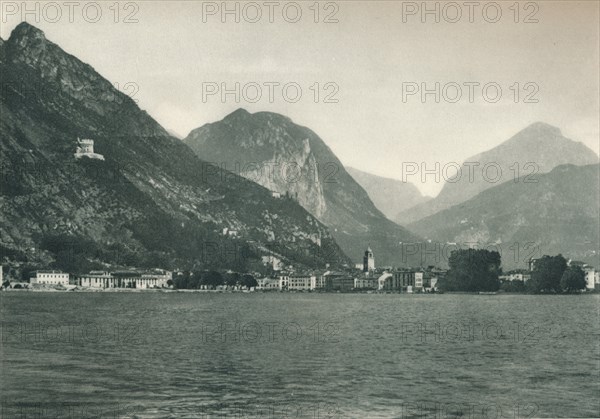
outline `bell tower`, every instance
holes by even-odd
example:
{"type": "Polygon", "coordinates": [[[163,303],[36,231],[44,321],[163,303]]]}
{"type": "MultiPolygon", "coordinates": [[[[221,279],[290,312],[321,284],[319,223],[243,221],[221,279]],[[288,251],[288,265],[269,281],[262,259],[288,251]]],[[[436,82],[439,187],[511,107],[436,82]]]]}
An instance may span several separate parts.
{"type": "Polygon", "coordinates": [[[367,272],[375,270],[375,263],[373,254],[372,250],[369,246],[365,252],[364,254],[363,261],[363,272],[367,272]]]}

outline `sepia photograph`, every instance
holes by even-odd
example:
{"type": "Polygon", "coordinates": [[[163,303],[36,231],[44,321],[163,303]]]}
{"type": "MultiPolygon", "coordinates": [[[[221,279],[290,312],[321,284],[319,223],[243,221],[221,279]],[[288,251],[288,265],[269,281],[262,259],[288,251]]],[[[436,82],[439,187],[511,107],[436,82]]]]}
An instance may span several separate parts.
{"type": "Polygon", "coordinates": [[[405,1],[401,0],[217,0],[0,1],[0,419],[493,419],[600,418],[600,0],[405,1]]]}

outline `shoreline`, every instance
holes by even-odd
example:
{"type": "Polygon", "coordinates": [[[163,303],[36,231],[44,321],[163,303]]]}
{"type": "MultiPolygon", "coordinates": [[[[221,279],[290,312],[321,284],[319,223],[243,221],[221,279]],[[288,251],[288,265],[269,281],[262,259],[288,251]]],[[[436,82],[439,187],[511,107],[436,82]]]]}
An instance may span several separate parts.
{"type": "Polygon", "coordinates": [[[492,296],[535,295],[591,295],[600,294],[598,291],[590,291],[577,293],[553,294],[516,293],[512,292],[483,293],[475,292],[447,292],[425,293],[411,293],[392,291],[379,291],[375,290],[365,291],[349,291],[345,292],[312,290],[311,291],[291,290],[212,290],[190,289],[143,289],[121,288],[110,288],[100,289],[88,288],[66,289],[53,289],[49,288],[39,289],[26,288],[22,289],[17,289],[9,288],[0,290],[0,295],[2,292],[19,293],[196,293],[219,294],[339,294],[350,295],[354,294],[381,295],[413,295],[417,296],[436,295],[468,295],[488,297],[492,296]]]}

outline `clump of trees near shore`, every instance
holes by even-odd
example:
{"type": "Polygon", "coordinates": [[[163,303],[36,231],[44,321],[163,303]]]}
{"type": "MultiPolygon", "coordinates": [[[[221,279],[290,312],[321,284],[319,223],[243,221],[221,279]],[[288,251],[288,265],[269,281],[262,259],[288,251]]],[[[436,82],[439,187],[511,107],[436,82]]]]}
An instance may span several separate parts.
{"type": "Polygon", "coordinates": [[[248,288],[255,287],[258,285],[256,280],[253,275],[247,274],[242,274],[235,272],[222,274],[217,271],[207,271],[203,272],[183,272],[177,275],[174,275],[173,282],[176,289],[199,289],[203,288],[210,289],[214,289],[218,286],[224,285],[233,286],[239,286],[248,288]]]}
{"type": "Polygon", "coordinates": [[[531,274],[531,278],[527,284],[527,288],[530,292],[537,293],[571,293],[578,292],[586,288],[585,273],[582,268],[576,265],[567,266],[567,260],[560,254],[556,256],[548,256],[546,255],[541,258],[536,260],[531,274]]]}
{"type": "Polygon", "coordinates": [[[498,251],[491,251],[484,249],[461,249],[452,252],[449,259],[449,270],[445,278],[441,282],[439,287],[446,291],[471,292],[490,292],[497,291],[500,286],[499,276],[502,272],[501,267],[501,257],[498,251]]]}
{"type": "Polygon", "coordinates": [[[502,272],[501,263],[501,255],[496,251],[491,251],[484,249],[461,249],[452,252],[449,261],[449,270],[445,278],[440,281],[439,288],[445,291],[464,292],[493,292],[501,289],[508,292],[541,293],[577,293],[586,288],[585,273],[581,267],[576,265],[567,266],[567,261],[562,255],[550,256],[545,255],[535,261],[530,280],[526,282],[520,281],[508,281],[503,285],[498,278],[502,272]]]}

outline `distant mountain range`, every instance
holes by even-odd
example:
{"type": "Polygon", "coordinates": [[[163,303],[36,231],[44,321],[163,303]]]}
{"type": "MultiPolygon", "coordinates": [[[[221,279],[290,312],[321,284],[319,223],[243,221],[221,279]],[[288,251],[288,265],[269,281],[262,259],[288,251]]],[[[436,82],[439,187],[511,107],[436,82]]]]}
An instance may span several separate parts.
{"type": "Polygon", "coordinates": [[[96,264],[174,268],[179,267],[248,269],[250,261],[260,261],[260,255],[273,253],[294,266],[325,267],[326,263],[350,263],[325,226],[293,200],[273,197],[269,190],[200,159],[182,142],[171,135],[127,96],[118,91],[92,68],[47,40],[43,32],[27,23],[20,23],[8,39],[0,42],[0,71],[2,79],[0,127],[2,134],[0,149],[1,190],[0,249],[3,258],[45,266],[60,256],[75,269],[84,269],[96,264]],[[104,156],[104,160],[74,157],[77,137],[94,139],[95,152],[104,156]]]}
{"type": "Polygon", "coordinates": [[[538,257],[544,254],[552,255],[560,253],[566,256],[598,266],[600,243],[600,164],[583,166],[567,165],[558,166],[548,173],[536,176],[536,182],[508,182],[489,188],[466,201],[410,224],[409,228],[427,238],[444,244],[451,242],[463,247],[476,242],[481,246],[497,244],[497,248],[491,246],[490,250],[500,249],[502,253],[502,263],[505,268],[516,267],[526,267],[525,262],[531,256],[538,257]]]}
{"type": "Polygon", "coordinates": [[[402,264],[400,243],[419,241],[418,237],[388,219],[375,206],[365,191],[346,170],[339,160],[319,136],[308,128],[297,125],[288,118],[275,113],[261,112],[251,114],[243,109],[239,109],[218,122],[207,124],[192,131],[184,140],[199,157],[253,180],[274,192],[291,196],[328,227],[346,254],[356,261],[360,261],[367,246],[372,248],[378,265],[402,264]]]}
{"type": "Polygon", "coordinates": [[[466,159],[461,168],[461,175],[446,181],[439,195],[431,200],[403,211],[393,218],[396,222],[407,225],[437,213],[469,199],[481,192],[505,182],[518,183],[528,182],[562,164],[586,165],[598,163],[598,156],[583,144],[564,137],[559,129],[539,121],[525,128],[503,143],[492,149],[466,159]]]}
{"type": "Polygon", "coordinates": [[[394,220],[400,212],[419,204],[425,203],[432,199],[430,196],[423,196],[414,184],[398,180],[374,175],[348,166],[346,169],[351,176],[363,187],[377,208],[390,220],[394,220]]]}
{"type": "Polygon", "coordinates": [[[345,265],[360,261],[367,245],[373,249],[377,265],[420,265],[422,255],[406,258],[404,244],[417,242],[498,244],[503,250],[503,266],[522,266],[525,257],[536,256],[531,247],[544,254],[562,253],[598,265],[599,227],[599,157],[584,145],[564,137],[559,129],[543,123],[532,124],[499,146],[463,161],[461,178],[447,180],[438,197],[430,199],[421,195],[415,186],[346,168],[315,132],[282,115],[267,112],[249,113],[241,108],[219,121],[193,130],[183,141],[176,138],[92,68],[47,40],[43,32],[27,23],[20,23],[6,41],[0,39],[0,71],[3,79],[0,95],[0,206],[0,255],[2,259],[46,267],[58,259],[77,271],[104,266],[123,266],[250,270],[262,265],[260,256],[273,255],[292,265],[309,268],[345,265]],[[78,138],[94,139],[94,150],[105,160],[74,156],[78,138]]]}

